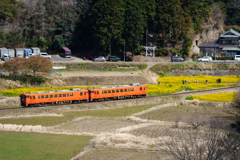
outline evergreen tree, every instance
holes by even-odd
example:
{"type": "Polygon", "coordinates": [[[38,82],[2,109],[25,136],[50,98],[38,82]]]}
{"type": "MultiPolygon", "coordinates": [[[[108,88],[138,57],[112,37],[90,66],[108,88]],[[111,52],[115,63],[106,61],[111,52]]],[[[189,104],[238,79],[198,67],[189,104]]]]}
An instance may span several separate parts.
{"type": "Polygon", "coordinates": [[[93,13],[94,27],[93,25],[94,31],[94,35],[96,42],[100,47],[102,49],[106,51],[106,50],[110,49],[110,45],[116,50],[120,49],[120,44],[124,43],[123,42],[122,38],[123,24],[124,21],[123,16],[123,11],[122,7],[123,3],[121,0],[100,0],[96,2],[96,3],[93,7],[93,13]]]}
{"type": "Polygon", "coordinates": [[[125,6],[124,21],[124,25],[123,38],[126,42],[126,44],[129,49],[132,53],[135,53],[137,50],[139,46],[139,41],[141,41],[143,37],[145,23],[144,18],[141,12],[141,10],[138,4],[136,3],[139,1],[135,0],[126,0],[125,6]]]}

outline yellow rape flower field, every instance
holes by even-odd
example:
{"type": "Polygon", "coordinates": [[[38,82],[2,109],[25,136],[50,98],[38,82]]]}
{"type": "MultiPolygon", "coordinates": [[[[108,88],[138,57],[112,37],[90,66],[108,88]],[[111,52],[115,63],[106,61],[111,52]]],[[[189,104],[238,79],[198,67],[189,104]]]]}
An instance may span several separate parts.
{"type": "MultiPolygon", "coordinates": [[[[148,94],[149,96],[156,95],[164,95],[179,92],[185,90],[202,90],[216,88],[222,87],[226,87],[228,86],[224,83],[236,83],[239,81],[240,77],[235,75],[231,76],[223,76],[219,77],[211,76],[197,75],[199,76],[185,76],[173,77],[175,76],[164,77],[158,78],[158,81],[162,83],[160,84],[148,84],[148,94]],[[182,84],[182,80],[192,81],[190,82],[192,83],[184,85],[182,84]],[[216,83],[216,79],[221,78],[222,82],[223,83],[216,83]],[[193,83],[197,78],[199,83],[193,83]],[[202,84],[205,83],[206,79],[207,79],[209,83],[207,84],[202,84]]],[[[64,87],[49,87],[29,88],[24,88],[12,89],[4,90],[0,91],[2,95],[11,97],[20,95],[23,93],[30,93],[30,92],[34,93],[44,91],[68,90],[72,88],[77,88],[81,89],[86,88],[94,88],[90,86],[66,86],[64,87]]],[[[99,85],[94,87],[99,88],[99,85]]]]}
{"type": "Polygon", "coordinates": [[[229,93],[221,93],[211,94],[199,95],[195,95],[191,96],[192,98],[201,100],[206,101],[218,101],[225,102],[229,102],[233,101],[235,93],[233,92],[229,93]]]}
{"type": "MultiPolygon", "coordinates": [[[[15,96],[19,96],[24,93],[28,93],[32,92],[33,93],[45,91],[49,91],[64,90],[69,90],[73,88],[77,88],[82,89],[86,88],[86,89],[88,88],[92,89],[94,87],[84,86],[66,86],[62,87],[47,87],[31,88],[22,88],[14,89],[2,90],[1,93],[5,96],[13,97],[15,96]]],[[[96,87],[95,85],[95,88],[99,88],[98,86],[96,87]]]]}
{"type": "Polygon", "coordinates": [[[208,81],[208,83],[216,83],[216,80],[220,78],[222,83],[237,83],[240,79],[240,75],[223,76],[211,76],[204,75],[200,75],[196,76],[178,76],[180,77],[172,76],[162,77],[158,78],[158,80],[157,81],[161,83],[182,83],[182,80],[187,80],[188,83],[190,79],[191,84],[192,83],[194,83],[194,80],[198,80],[198,83],[205,83],[207,79],[208,81]]]}
{"type": "Polygon", "coordinates": [[[191,84],[184,85],[180,84],[164,84],[160,85],[156,84],[148,84],[148,95],[164,95],[174,93],[185,90],[201,90],[210,89],[214,88],[227,87],[227,85],[222,83],[220,84],[214,83],[216,84],[201,84],[193,83],[191,84]]]}

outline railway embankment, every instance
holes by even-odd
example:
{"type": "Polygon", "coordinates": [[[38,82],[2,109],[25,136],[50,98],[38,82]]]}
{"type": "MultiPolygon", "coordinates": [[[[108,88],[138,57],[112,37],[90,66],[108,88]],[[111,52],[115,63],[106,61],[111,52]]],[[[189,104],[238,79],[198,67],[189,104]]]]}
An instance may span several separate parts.
{"type": "Polygon", "coordinates": [[[228,64],[220,63],[175,63],[169,64],[157,64],[152,67],[151,66],[151,71],[152,71],[158,74],[165,75],[172,75],[177,76],[184,75],[191,76],[195,76],[199,74],[204,75],[218,76],[231,75],[240,75],[240,63],[226,63],[228,64]]]}

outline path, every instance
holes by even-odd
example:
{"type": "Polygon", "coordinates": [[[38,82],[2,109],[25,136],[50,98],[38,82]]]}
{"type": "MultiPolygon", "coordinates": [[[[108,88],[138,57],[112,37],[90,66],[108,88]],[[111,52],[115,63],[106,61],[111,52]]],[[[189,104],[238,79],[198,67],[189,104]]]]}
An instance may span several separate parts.
{"type": "Polygon", "coordinates": [[[156,64],[151,63],[147,65],[149,66],[143,71],[144,75],[148,80],[150,83],[157,83],[157,78],[158,78],[157,74],[151,71],[150,68],[156,64]]]}

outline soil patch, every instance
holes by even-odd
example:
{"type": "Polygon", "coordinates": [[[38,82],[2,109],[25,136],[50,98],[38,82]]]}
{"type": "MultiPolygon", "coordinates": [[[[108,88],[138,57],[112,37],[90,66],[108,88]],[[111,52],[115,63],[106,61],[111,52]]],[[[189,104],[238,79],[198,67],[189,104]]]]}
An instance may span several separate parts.
{"type": "Polygon", "coordinates": [[[79,132],[79,131],[84,132],[90,132],[96,134],[96,133],[107,132],[113,132],[120,128],[128,126],[132,126],[137,124],[138,123],[134,122],[128,120],[112,118],[105,118],[91,117],[87,117],[83,119],[81,117],[79,120],[77,119],[73,121],[55,128],[54,130],[60,132],[60,131],[64,131],[79,132]]]}
{"type": "MultiPolygon", "coordinates": [[[[84,156],[80,157],[79,160],[94,160],[92,159],[99,160],[136,160],[156,160],[161,159],[159,158],[163,156],[163,154],[155,152],[142,151],[132,150],[123,150],[105,149],[106,150],[100,149],[92,149],[91,151],[87,152],[84,156]]],[[[76,160],[78,159],[78,158],[73,159],[76,160]]]]}

